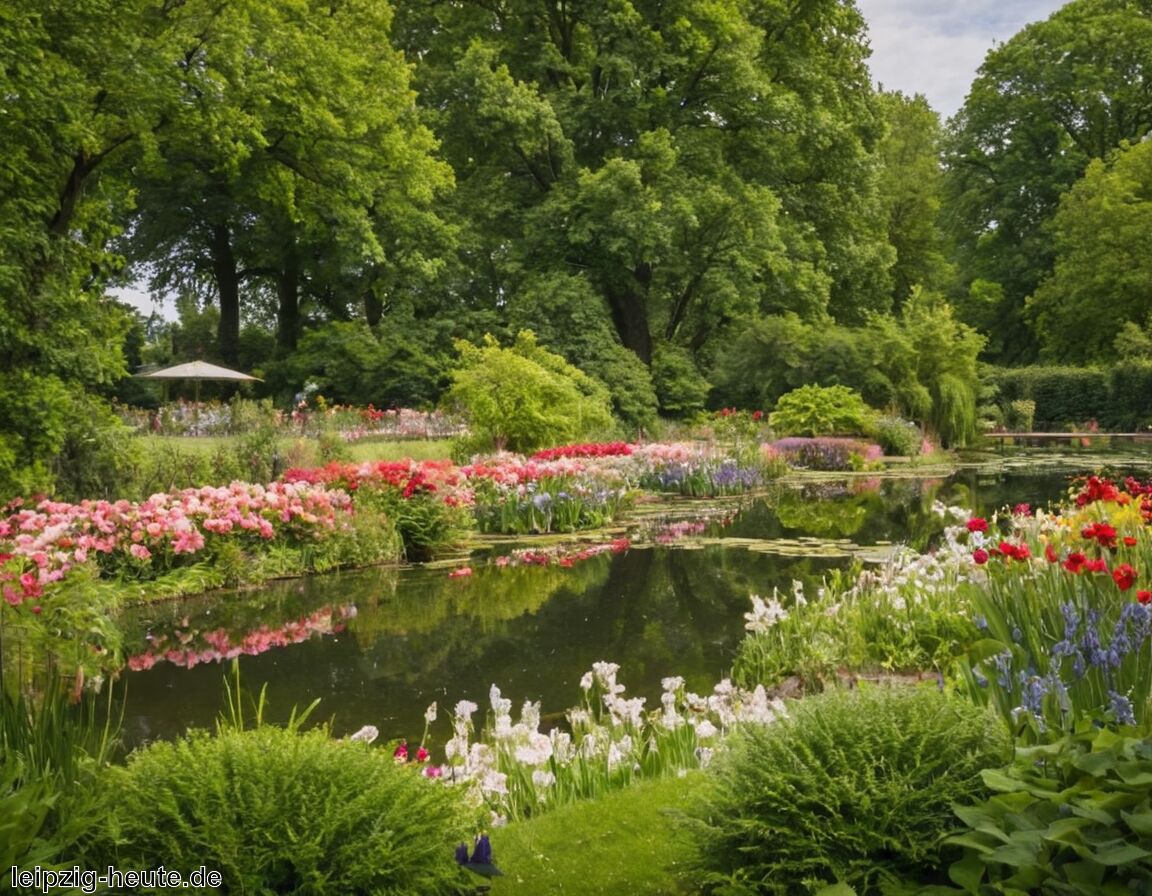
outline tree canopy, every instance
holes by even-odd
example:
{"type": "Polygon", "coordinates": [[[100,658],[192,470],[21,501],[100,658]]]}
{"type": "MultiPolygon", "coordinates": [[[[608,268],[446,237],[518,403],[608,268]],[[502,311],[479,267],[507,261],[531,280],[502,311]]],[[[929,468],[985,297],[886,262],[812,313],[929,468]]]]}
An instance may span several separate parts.
{"type": "Polygon", "coordinates": [[[1073,0],[1046,20],[1032,24],[988,53],[961,111],[951,123],[945,156],[947,221],[957,248],[957,263],[982,300],[969,304],[967,320],[990,334],[993,354],[1006,361],[1023,361],[1035,357],[1038,343],[1025,322],[1024,303],[1052,268],[1055,258],[1050,223],[1062,196],[1076,183],[1092,160],[1105,157],[1125,140],[1137,141],[1152,130],[1152,94],[1146,88],[1152,77],[1152,3],[1147,0],[1073,0]]]}
{"type": "Polygon", "coordinates": [[[1109,161],[1093,160],[1082,179],[1063,197],[1053,220],[1055,267],[1029,300],[1028,309],[1046,356],[1066,362],[1088,363],[1114,361],[1116,338],[1129,327],[1146,325],[1152,311],[1152,260],[1147,249],[1152,226],[1152,142],[1145,141],[1121,148],[1109,161]]]}

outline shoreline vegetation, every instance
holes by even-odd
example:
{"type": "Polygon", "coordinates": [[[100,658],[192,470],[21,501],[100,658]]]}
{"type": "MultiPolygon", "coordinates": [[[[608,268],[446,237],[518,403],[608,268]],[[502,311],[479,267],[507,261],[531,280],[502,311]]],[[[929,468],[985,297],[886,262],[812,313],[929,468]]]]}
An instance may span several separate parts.
{"type": "MultiPolygon", "coordinates": [[[[580,683],[582,698],[558,723],[530,701],[517,712],[494,683],[485,708],[464,700],[442,711],[430,705],[421,742],[369,746],[377,735],[371,724],[346,739],[301,727],[313,707],[293,716],[286,731],[268,730],[262,693],[246,713],[238,677],[219,730],[135,750],[122,768],[83,717],[96,685],[119,668],[119,642],[110,611],[130,595],[165,596],[201,582],[202,566],[237,576],[308,572],[421,557],[451,576],[471,574],[460,544],[525,545],[491,557],[492,565],[570,565],[601,552],[630,550],[626,520],[642,518],[655,502],[717,508],[779,482],[913,475],[965,466],[965,460],[888,468],[826,438],[803,454],[847,469],[799,471],[784,458],[791,445],[586,443],[522,456],[502,455],[459,466],[447,460],[343,462],[287,471],[268,485],[203,486],[138,502],[50,502],[15,508],[0,525],[5,546],[5,647],[21,640],[65,677],[63,715],[81,714],[74,732],[17,731],[13,718],[30,712],[5,698],[5,743],[14,755],[35,755],[17,742],[54,737],[83,770],[58,778],[25,766],[0,794],[0,822],[39,792],[56,794],[40,828],[59,858],[79,827],[79,850],[94,861],[152,861],[171,846],[142,835],[160,822],[144,779],[170,794],[184,823],[207,830],[215,824],[184,777],[198,767],[225,794],[264,774],[298,776],[296,761],[358,747],[383,804],[413,776],[448,787],[436,809],[452,831],[492,832],[497,869],[507,856],[526,865],[492,891],[512,893],[542,873],[531,837],[549,838],[549,816],[591,819],[583,805],[627,806],[647,793],[675,809],[675,822],[656,836],[623,825],[620,836],[645,856],[638,866],[656,875],[650,893],[725,892],[723,881],[790,878],[804,866],[833,893],[872,894],[882,880],[944,893],[981,892],[964,882],[1032,880],[1011,861],[979,844],[998,808],[1030,771],[1011,756],[1043,747],[1063,762],[1052,774],[1070,775],[1079,755],[1129,743],[1149,727],[1152,684],[1152,485],[1092,476],[1051,507],[1017,506],[983,518],[944,504],[932,509],[945,525],[942,541],[926,553],[895,546],[886,557],[831,574],[815,593],[751,595],[746,632],[730,675],[705,694],[690,693],[680,678],[665,678],[659,709],[627,694],[618,663],[598,661],[580,683]],[[970,741],[987,747],[972,767],[948,760],[907,769],[908,786],[938,794],[923,823],[932,838],[909,841],[899,860],[886,852],[883,820],[875,821],[876,840],[851,833],[849,815],[804,822],[827,827],[847,844],[824,854],[799,841],[791,800],[772,795],[822,779],[887,813],[869,768],[891,768],[907,750],[896,732],[920,729],[960,750],[970,741]],[[755,791],[740,795],[740,784],[769,754],[801,776],[789,784],[783,771],[757,774],[755,791]],[[843,735],[859,745],[851,764],[811,746],[843,735]],[[108,829],[80,818],[95,804],[97,817],[137,832],[114,847],[108,829]],[[135,787],[131,821],[111,804],[120,777],[135,787]],[[891,727],[861,742],[858,719],[884,716],[891,727]],[[665,861],[652,853],[661,843],[681,844],[684,860],[665,861]],[[686,774],[696,797],[688,807],[676,782],[686,774]],[[776,833],[748,841],[746,821],[776,833]],[[428,736],[446,719],[449,738],[428,736]]],[[[439,893],[474,892],[469,876],[453,877],[425,850],[439,893]]],[[[1140,825],[1115,834],[1139,868],[1152,844],[1140,825]]],[[[223,842],[275,824],[250,806],[238,832],[211,834],[223,842]]],[[[213,856],[235,876],[268,880],[247,858],[213,856]]],[[[334,616],[301,621],[300,637],[339,629],[346,621],[334,616]]],[[[589,838],[615,866],[604,880],[635,879],[605,843],[589,838]]],[[[1100,880],[1126,866],[1105,851],[1100,880]]],[[[1128,799],[1133,807],[1148,804],[1152,785],[1128,799]]],[[[1033,811],[1046,818],[1046,797],[1034,790],[1033,811]]],[[[749,892],[800,892],[776,884],[749,892]]],[[[1119,822],[1093,817],[1106,833],[1119,822]]],[[[1103,769],[1099,788],[1116,786],[1103,769]]]]}

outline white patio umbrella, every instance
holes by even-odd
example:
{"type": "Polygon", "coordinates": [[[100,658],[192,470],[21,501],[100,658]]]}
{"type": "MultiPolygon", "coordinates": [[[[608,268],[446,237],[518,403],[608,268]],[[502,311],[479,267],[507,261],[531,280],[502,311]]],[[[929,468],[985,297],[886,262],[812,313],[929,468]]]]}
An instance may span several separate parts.
{"type": "Polygon", "coordinates": [[[197,360],[142,374],[137,374],[138,378],[165,380],[177,380],[182,379],[191,380],[195,383],[194,410],[194,425],[198,434],[198,421],[200,382],[205,380],[214,381],[260,381],[260,378],[224,367],[197,360]]]}

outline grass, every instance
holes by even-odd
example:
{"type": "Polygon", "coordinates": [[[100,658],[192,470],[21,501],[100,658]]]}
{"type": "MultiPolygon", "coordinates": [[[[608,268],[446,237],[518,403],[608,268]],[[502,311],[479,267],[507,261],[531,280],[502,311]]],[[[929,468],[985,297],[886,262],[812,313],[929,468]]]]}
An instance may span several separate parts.
{"type": "Polygon", "coordinates": [[[689,875],[685,859],[690,853],[688,835],[679,817],[696,799],[705,782],[703,773],[696,772],[684,777],[645,782],[597,799],[563,806],[547,814],[499,828],[490,833],[495,863],[505,874],[492,880],[491,896],[619,896],[678,896],[698,892],[689,875]]]}
{"type": "MultiPolygon", "coordinates": [[[[380,440],[366,439],[349,444],[350,459],[355,462],[378,460],[388,461],[409,458],[417,460],[450,460],[452,440],[446,439],[380,440]]],[[[190,453],[208,456],[235,443],[238,438],[231,436],[206,436],[192,437],[147,435],[139,437],[146,442],[148,449],[173,448],[190,453]]],[[[288,456],[297,439],[290,437],[278,440],[281,455],[288,456]]]]}

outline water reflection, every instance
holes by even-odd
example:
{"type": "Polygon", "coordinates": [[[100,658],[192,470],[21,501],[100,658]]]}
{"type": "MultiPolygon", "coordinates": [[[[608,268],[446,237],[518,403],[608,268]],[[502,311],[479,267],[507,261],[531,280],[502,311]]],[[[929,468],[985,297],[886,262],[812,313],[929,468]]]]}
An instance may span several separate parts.
{"type": "Polygon", "coordinates": [[[598,659],[618,662],[629,693],[657,700],[662,676],[684,675],[690,689],[704,692],[726,674],[742,633],[750,594],[790,589],[794,578],[814,584],[831,569],[848,564],[852,555],[805,548],[773,552],[773,540],[805,538],[866,546],[898,541],[924,548],[942,525],[931,509],[936,500],[966,505],[981,513],[1028,500],[1035,505],[1062,495],[1067,486],[1067,473],[989,475],[969,470],[948,478],[884,477],[780,485],[765,495],[740,501],[690,502],[643,507],[633,523],[634,546],[625,553],[597,555],[572,566],[499,566],[480,557],[470,578],[449,578],[446,569],[377,570],[297,580],[251,591],[134,609],[123,617],[131,671],[126,671],[125,729],[130,744],[176,735],[189,726],[211,726],[221,708],[227,656],[238,655],[244,687],[254,693],[267,683],[272,719],[285,719],[292,708],[321,698],[317,718],[332,719],[337,734],[374,724],[384,737],[418,739],[427,705],[437,700],[445,710],[462,698],[486,706],[489,685],[496,682],[512,701],[540,700],[545,714],[559,713],[579,699],[579,677],[598,659]]]}

